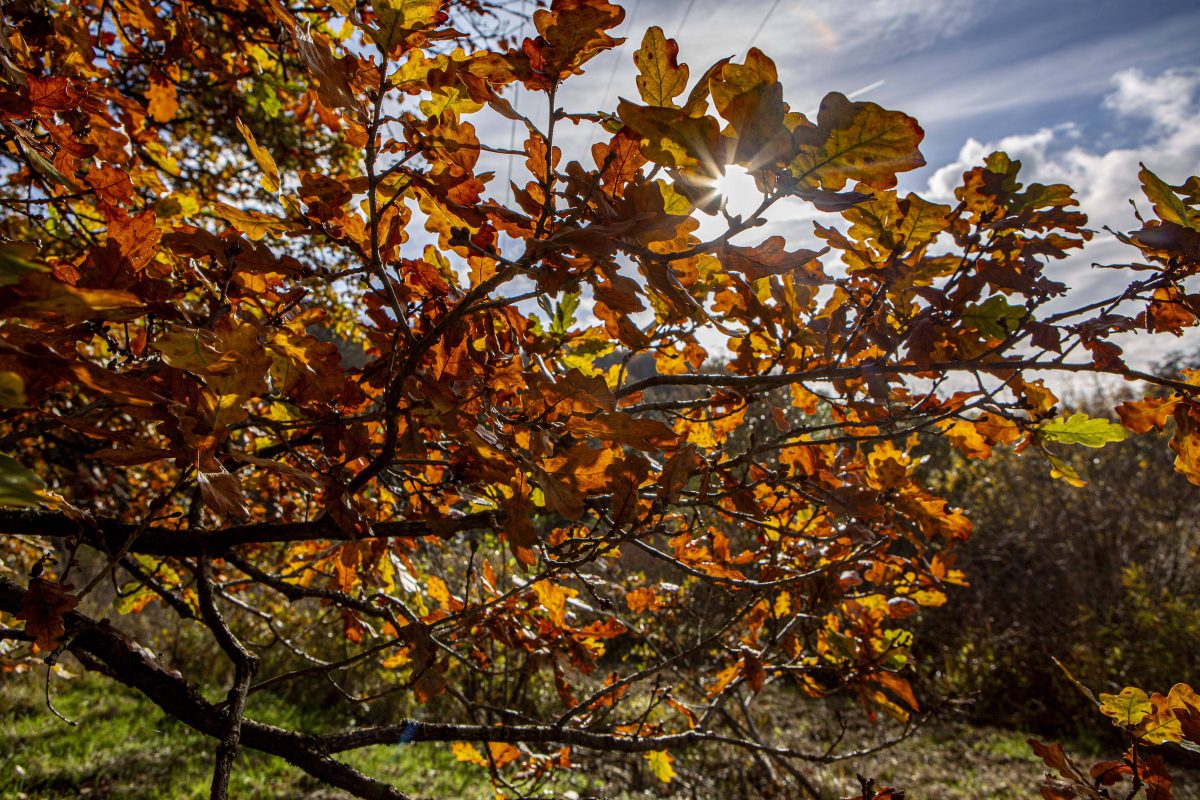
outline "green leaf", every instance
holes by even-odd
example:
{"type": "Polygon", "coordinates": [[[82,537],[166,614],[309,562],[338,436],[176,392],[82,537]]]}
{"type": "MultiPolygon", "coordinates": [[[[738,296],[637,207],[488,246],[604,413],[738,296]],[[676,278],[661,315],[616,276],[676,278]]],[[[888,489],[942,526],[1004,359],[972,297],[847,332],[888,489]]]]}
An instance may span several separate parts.
{"type": "Polygon", "coordinates": [[[120,593],[114,598],[113,607],[118,613],[124,615],[140,612],[146,605],[158,596],[149,587],[140,585],[136,582],[130,582],[121,587],[120,593]]]}
{"type": "Polygon", "coordinates": [[[1144,194],[1151,202],[1157,215],[1164,221],[1171,222],[1200,231],[1200,214],[1188,207],[1169,185],[1142,164],[1138,174],[1141,181],[1144,194]]]}
{"type": "Polygon", "coordinates": [[[10,456],[0,454],[0,507],[38,507],[44,498],[38,493],[46,487],[42,480],[10,456]]]}
{"type": "Polygon", "coordinates": [[[964,309],[962,316],[963,321],[989,338],[1004,339],[1019,327],[1027,314],[1025,307],[1009,305],[1002,295],[995,295],[982,304],[973,304],[964,309]]]}
{"type": "Polygon", "coordinates": [[[594,337],[583,337],[572,342],[569,351],[562,356],[561,361],[566,369],[578,369],[584,375],[588,377],[598,374],[600,370],[595,365],[596,360],[610,354],[617,348],[613,342],[594,337]]]}
{"type": "Polygon", "coordinates": [[[1126,428],[1102,418],[1090,418],[1084,413],[1076,413],[1067,418],[1058,418],[1048,421],[1039,428],[1039,434],[1043,440],[1082,445],[1087,447],[1100,448],[1111,442],[1122,441],[1130,435],[1130,431],[1126,428]]]}
{"type": "Polygon", "coordinates": [[[25,407],[27,400],[25,393],[25,382],[20,374],[9,371],[0,371],[0,408],[8,409],[25,407]]]}
{"type": "Polygon", "coordinates": [[[564,293],[562,300],[556,305],[550,327],[550,333],[561,336],[566,334],[576,323],[575,312],[580,304],[580,293],[564,293]]]}
{"type": "Polygon", "coordinates": [[[22,275],[29,272],[49,272],[48,267],[31,260],[38,250],[33,244],[21,243],[6,243],[0,245],[0,286],[9,285],[14,285],[20,282],[22,275]]]}

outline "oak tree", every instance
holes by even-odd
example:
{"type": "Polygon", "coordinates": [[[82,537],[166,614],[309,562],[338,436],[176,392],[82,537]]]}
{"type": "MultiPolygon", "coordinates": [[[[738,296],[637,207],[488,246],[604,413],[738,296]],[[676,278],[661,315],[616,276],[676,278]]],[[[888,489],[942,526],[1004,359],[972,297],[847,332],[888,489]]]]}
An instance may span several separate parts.
{"type": "MultiPolygon", "coordinates": [[[[618,46],[623,9],[604,0],[558,0],[533,12],[528,35],[510,35],[516,3],[440,0],[14,0],[5,5],[0,42],[0,445],[0,537],[6,666],[73,655],[216,741],[213,797],[223,797],[238,748],[261,749],[361,798],[405,798],[408,792],[355,771],[338,754],[370,745],[439,741],[482,768],[506,797],[534,791],[584,750],[637,754],[663,782],[673,779],[678,751],[706,743],[745,749],[803,775],[803,765],[855,757],[854,742],[806,752],[770,739],[752,720],[755,698],[845,696],[904,721],[923,711],[904,673],[912,616],[966,578],[954,568],[953,545],[971,534],[970,521],[921,483],[919,446],[939,436],[972,459],[1010,445],[1047,460],[1049,477],[1082,482],[1060,453],[1170,426],[1178,471],[1200,484],[1200,373],[1165,379],[1126,366],[1114,333],[1175,334],[1196,324],[1200,305],[1184,284],[1200,267],[1200,182],[1172,187],[1145,168],[1140,175],[1150,207],[1111,297],[1079,303],[1046,269],[1093,236],[1069,186],[1021,183],[1019,163],[998,152],[964,174],[952,205],[897,191],[898,174],[923,166],[921,126],[911,116],[831,92],[813,119],[789,108],[773,62],[757,49],[697,71],[680,62],[677,43],[651,27],[632,56],[639,76],[614,109],[571,108],[570,85],[596,55],[618,46]],[[270,726],[253,718],[254,693],[305,683],[336,686],[349,704],[402,696],[413,718],[319,734],[270,726]],[[219,703],[197,688],[210,665],[165,665],[122,629],[122,616],[152,609],[204,628],[232,676],[219,703]],[[1122,423],[1061,412],[1046,375],[1100,372],[1154,384],[1158,393],[1117,409],[1122,423]],[[821,220],[791,239],[757,234],[767,212],[784,198],[812,205],[821,220]],[[745,215],[730,212],[719,181],[732,168],[753,175],[760,203],[745,215]],[[519,130],[512,143],[479,139],[500,118],[519,130]],[[563,152],[562,129],[591,136],[590,152],[563,152]],[[118,589],[111,608],[80,612],[106,586],[118,589]],[[331,631],[346,644],[341,656],[323,646],[331,631]],[[700,236],[705,216],[723,231],[700,236]]],[[[1126,694],[1097,704],[1140,737],[1195,738],[1196,696],[1179,689],[1164,700],[1126,694]]],[[[1104,770],[1098,780],[1159,780],[1145,761],[1104,770]]]]}

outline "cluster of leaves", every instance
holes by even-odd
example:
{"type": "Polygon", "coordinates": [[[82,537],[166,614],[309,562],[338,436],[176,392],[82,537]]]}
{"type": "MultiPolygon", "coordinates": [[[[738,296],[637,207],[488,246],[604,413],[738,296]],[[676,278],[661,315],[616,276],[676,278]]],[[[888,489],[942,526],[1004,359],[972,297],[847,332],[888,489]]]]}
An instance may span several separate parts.
{"type": "Polygon", "coordinates": [[[1115,797],[1133,797],[1144,791],[1147,800],[1171,800],[1173,782],[1165,766],[1163,756],[1151,750],[1167,743],[1200,753],[1200,698],[1189,685],[1181,683],[1174,685],[1167,696],[1156,692],[1149,694],[1136,687],[1126,687],[1118,695],[1100,694],[1098,699],[1088,690],[1083,690],[1095,706],[1129,737],[1130,746],[1121,759],[1098,762],[1086,770],[1066,755],[1060,744],[1047,745],[1031,739],[1030,744],[1047,766],[1057,771],[1057,775],[1047,774],[1041,786],[1041,794],[1047,800],[1071,800],[1077,797],[1098,800],[1115,797]]]}
{"type": "Polygon", "coordinates": [[[782,762],[847,758],[836,746],[810,753],[771,744],[754,726],[750,708],[769,685],[814,698],[839,693],[905,721],[921,709],[904,672],[911,616],[961,580],[951,552],[971,523],[919,481],[918,437],[938,434],[971,459],[1007,444],[1045,454],[1057,476],[1081,481],[1050,448],[1119,440],[1125,429],[1081,416],[1062,418],[1038,371],[1104,372],[1156,381],[1176,394],[1124,407],[1123,420],[1134,431],[1175,421],[1179,470],[1200,483],[1196,386],[1133,372],[1109,336],[1127,330],[1176,333],[1197,321],[1183,282],[1200,268],[1196,179],[1175,190],[1145,171],[1142,179],[1157,216],[1127,240],[1143,252],[1146,276],[1104,301],[1050,314],[1042,307],[1068,290],[1043,272],[1092,236],[1068,186],[1019,183],[1019,163],[998,152],[964,175],[953,207],[896,192],[897,173],[923,166],[920,126],[908,115],[830,93],[813,121],[787,106],[774,64],[758,50],[711,66],[693,83],[673,41],[651,28],[637,51],[639,101],[622,100],[614,113],[565,111],[563,86],[614,39],[625,12],[604,0],[558,0],[532,14],[536,36],[468,52],[457,24],[480,8],[431,0],[334,0],[326,10],[268,0],[27,0],[4,16],[0,105],[5,183],[0,224],[0,365],[5,503],[0,529],[11,563],[42,564],[57,545],[64,567],[24,585],[0,575],[0,609],[26,622],[4,633],[54,657],[63,650],[139,689],[177,718],[218,740],[213,796],[222,796],[239,745],[273,753],[360,797],[406,797],[330,756],[353,748],[410,741],[450,741],[509,795],[532,792],[578,748],[642,753],[662,781],[674,777],[672,749],[708,742],[745,747],[782,762]],[[134,644],[73,608],[108,577],[119,590],[119,613],[157,604],[207,627],[233,672],[226,703],[212,704],[134,644]],[[352,703],[401,694],[421,718],[312,737],[263,725],[244,713],[250,693],[313,679],[334,684],[352,703]],[[797,198],[830,215],[814,229],[825,249],[794,249],[781,237],[740,245],[782,198],[797,198]],[[753,175],[763,200],[747,218],[728,214],[716,182],[731,164],[753,175]],[[519,150],[480,142],[472,116],[510,119],[525,134],[519,150]],[[566,162],[554,132],[568,122],[596,135],[590,154],[566,162]],[[291,652],[295,667],[261,675],[261,641],[291,652]],[[546,102],[544,118],[519,111],[505,94],[517,86],[546,102]],[[69,584],[80,547],[100,552],[104,567],[69,584]],[[353,652],[333,659],[317,649],[332,628],[353,652]],[[701,213],[723,219],[725,231],[708,241],[697,235],[701,213]],[[515,164],[508,192],[492,191],[499,157],[515,164]],[[747,419],[770,420],[770,432],[740,436],[747,419]],[[728,364],[712,367],[714,340],[727,342],[728,364]]]}

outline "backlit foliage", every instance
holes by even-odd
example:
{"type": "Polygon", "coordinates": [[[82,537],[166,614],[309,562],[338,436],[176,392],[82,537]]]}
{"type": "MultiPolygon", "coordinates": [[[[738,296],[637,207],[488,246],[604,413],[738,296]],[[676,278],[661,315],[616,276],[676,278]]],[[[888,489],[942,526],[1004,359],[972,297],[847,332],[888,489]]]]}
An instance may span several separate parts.
{"type": "Polygon", "coordinates": [[[1178,334],[1200,311],[1184,284],[1200,266],[1198,179],[1172,188],[1146,169],[1140,175],[1154,215],[1130,236],[1129,284],[1102,302],[1075,303],[1045,269],[1093,236],[1069,186],[1022,185],[1019,163],[998,152],[964,175],[953,206],[896,191],[898,174],[923,166],[921,126],[908,115],[830,93],[813,120],[789,108],[773,62],[759,51],[690,71],[662,30],[649,29],[633,57],[640,75],[614,109],[571,109],[568,83],[615,40],[624,10],[602,0],[559,0],[533,13],[530,35],[511,42],[489,25],[513,7],[437,0],[344,0],[292,6],[280,0],[20,0],[6,4],[0,54],[4,184],[0,191],[0,441],[0,527],[8,573],[0,579],[9,665],[70,651],[218,741],[213,796],[221,796],[238,746],[271,752],[359,797],[409,796],[345,766],[336,754],[367,745],[446,740],[508,797],[534,791],[583,749],[634,752],[662,782],[676,777],[681,749],[713,741],[794,763],[852,756],[853,742],[802,752],[763,738],[748,711],[768,689],[794,699],[840,694],[906,722],[923,708],[905,677],[908,619],[966,578],[954,568],[953,544],[971,534],[970,521],[920,483],[920,437],[940,435],[971,459],[1008,444],[1048,461],[1048,476],[1084,481],[1057,453],[1171,425],[1179,472],[1200,484],[1200,374],[1169,382],[1129,370],[1111,333],[1178,334]],[[131,640],[73,609],[100,584],[119,586],[111,618],[153,607],[205,625],[233,675],[226,702],[215,705],[131,640]],[[414,718],[316,736],[261,725],[244,709],[257,690],[329,681],[352,701],[403,694],[414,718]],[[1119,408],[1122,423],[1061,414],[1043,376],[1057,370],[1149,379],[1169,392],[1119,408]],[[772,204],[793,197],[822,211],[809,246],[754,234],[772,204]],[[732,164],[754,176],[762,203],[745,217],[728,214],[716,184],[732,164]],[[565,154],[555,139],[565,125],[592,132],[590,153],[565,154]],[[516,149],[477,136],[498,117],[516,124],[516,149]],[[697,235],[703,215],[725,223],[715,239],[697,235]],[[331,630],[346,642],[343,656],[319,647],[331,630]]]}

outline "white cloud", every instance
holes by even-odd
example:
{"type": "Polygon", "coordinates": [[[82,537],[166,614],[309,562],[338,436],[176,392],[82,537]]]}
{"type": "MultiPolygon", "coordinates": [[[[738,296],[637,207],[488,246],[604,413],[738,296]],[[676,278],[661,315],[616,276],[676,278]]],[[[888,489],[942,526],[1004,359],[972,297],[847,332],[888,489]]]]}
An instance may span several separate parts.
{"type": "MultiPolygon", "coordinates": [[[[1110,92],[1103,98],[1103,108],[1112,115],[1105,128],[1127,127],[1141,132],[1130,145],[1103,150],[1087,143],[1077,126],[1069,124],[1006,137],[987,143],[968,138],[955,161],[940,168],[929,178],[928,196],[944,201],[951,199],[964,171],[979,164],[991,151],[1002,150],[1022,162],[1022,182],[1066,183],[1076,189],[1081,208],[1089,217],[1089,226],[1099,232],[1083,253],[1054,268],[1055,277],[1072,288],[1072,306],[1117,292],[1126,281],[1119,272],[1093,269],[1092,263],[1121,263],[1137,254],[1100,229],[1105,226],[1124,231],[1138,226],[1128,201],[1133,200],[1144,210],[1148,210],[1137,179],[1140,161],[1169,183],[1181,183],[1200,168],[1200,68],[1175,68],[1151,76],[1137,69],[1125,69],[1112,76],[1110,92]]],[[[1121,341],[1133,361],[1144,363],[1156,360],[1176,343],[1146,336],[1121,341]]]]}
{"type": "Polygon", "coordinates": [[[1115,88],[1104,100],[1104,106],[1122,116],[1142,117],[1150,120],[1162,130],[1169,131],[1180,129],[1193,123],[1196,115],[1195,94],[1200,81],[1200,69],[1171,69],[1157,76],[1148,76],[1137,68],[1122,71],[1112,78],[1115,88]]]}
{"type": "Polygon", "coordinates": [[[1092,149],[1082,138],[1079,128],[1071,123],[1030,133],[1010,136],[985,144],[971,138],[965,143],[955,161],[937,170],[929,180],[929,195],[942,199],[949,198],[962,173],[994,150],[1003,150],[1023,162],[1023,181],[1064,182],[1078,189],[1082,209],[1087,212],[1094,226],[1103,225],[1125,228],[1134,223],[1128,200],[1141,197],[1137,179],[1138,163],[1143,162],[1167,181],[1180,183],[1200,166],[1200,69],[1170,69],[1154,77],[1135,69],[1123,70],[1112,77],[1112,89],[1104,98],[1103,107],[1115,117],[1113,123],[1149,122],[1136,142],[1128,146],[1102,150],[1092,149]]]}

